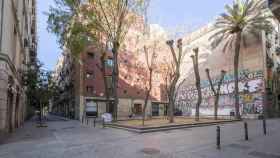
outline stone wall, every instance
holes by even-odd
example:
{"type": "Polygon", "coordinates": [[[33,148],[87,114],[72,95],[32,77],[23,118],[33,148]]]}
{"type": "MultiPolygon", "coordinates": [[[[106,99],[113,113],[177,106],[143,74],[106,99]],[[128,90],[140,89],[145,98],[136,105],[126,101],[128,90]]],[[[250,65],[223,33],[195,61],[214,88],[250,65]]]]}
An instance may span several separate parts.
{"type": "Polygon", "coordinates": [[[22,88],[18,81],[16,77],[9,68],[8,64],[3,59],[0,63],[1,67],[0,68],[0,117],[0,131],[5,133],[10,132],[11,132],[16,128],[20,127],[22,125],[25,118],[26,111],[25,98],[26,98],[24,93],[22,93],[22,88]]]}
{"type": "Polygon", "coordinates": [[[8,77],[7,73],[4,69],[5,65],[5,63],[4,61],[0,61],[0,93],[0,132],[2,131],[3,133],[6,129],[6,125],[7,113],[7,93],[8,77]]]}

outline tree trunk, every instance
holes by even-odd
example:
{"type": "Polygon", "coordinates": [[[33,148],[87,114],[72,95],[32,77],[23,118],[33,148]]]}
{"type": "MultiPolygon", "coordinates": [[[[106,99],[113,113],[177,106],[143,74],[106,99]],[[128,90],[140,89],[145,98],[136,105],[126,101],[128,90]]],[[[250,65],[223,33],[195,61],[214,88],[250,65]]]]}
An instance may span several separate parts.
{"type": "Polygon", "coordinates": [[[209,83],[210,83],[210,87],[213,92],[215,98],[214,107],[214,119],[217,120],[218,114],[218,106],[220,94],[220,89],[223,82],[224,78],[226,72],[223,69],[221,72],[221,77],[218,83],[218,87],[216,91],[215,88],[213,84],[212,80],[210,76],[210,70],[208,69],[206,69],[206,73],[209,83]]]}
{"type": "Polygon", "coordinates": [[[239,81],[239,75],[238,71],[239,65],[239,58],[241,43],[240,44],[241,40],[241,32],[238,32],[237,35],[235,43],[235,47],[234,62],[234,82],[235,88],[234,92],[235,98],[235,113],[236,113],[235,115],[236,119],[240,119],[241,118],[240,114],[239,97],[239,89],[238,85],[239,81]]]}
{"type": "Polygon", "coordinates": [[[172,82],[170,86],[169,103],[169,117],[170,121],[168,122],[173,123],[174,123],[174,108],[175,96],[176,84],[180,76],[179,72],[178,71],[175,75],[175,77],[172,82]]]}
{"type": "Polygon", "coordinates": [[[118,58],[119,44],[118,42],[114,42],[113,45],[113,50],[112,48],[113,56],[113,72],[112,76],[113,88],[114,106],[114,111],[113,118],[114,116],[114,121],[117,121],[118,113],[118,84],[119,73],[118,64],[118,58]]]}
{"type": "Polygon", "coordinates": [[[202,101],[202,95],[200,81],[199,69],[198,64],[198,50],[199,52],[198,48],[196,49],[194,49],[195,54],[196,55],[192,56],[193,61],[193,65],[194,69],[196,82],[196,86],[198,93],[198,98],[196,106],[195,119],[197,121],[199,121],[199,115],[200,105],[202,101]]]}
{"type": "Polygon", "coordinates": [[[198,89],[197,87],[198,91],[198,101],[196,107],[196,112],[195,116],[196,114],[195,119],[197,121],[199,121],[200,115],[200,111],[199,113],[200,109],[200,105],[202,101],[202,96],[201,92],[200,83],[198,84],[197,85],[198,89]]]}
{"type": "Polygon", "coordinates": [[[169,101],[169,121],[170,123],[174,123],[174,101],[169,101]]]}
{"type": "Polygon", "coordinates": [[[109,110],[109,105],[110,99],[108,98],[110,98],[108,86],[106,79],[106,54],[103,54],[102,58],[101,56],[101,62],[102,66],[101,70],[102,68],[102,72],[104,83],[104,89],[106,100],[106,112],[110,111],[109,110]]]}
{"type": "Polygon", "coordinates": [[[152,89],[152,75],[153,71],[151,67],[149,70],[149,88],[146,93],[144,105],[142,113],[142,126],[144,126],[145,117],[146,111],[148,100],[150,96],[150,93],[152,89]]]}
{"type": "Polygon", "coordinates": [[[145,99],[144,105],[142,113],[142,126],[144,126],[146,111],[147,106],[149,95],[150,97],[150,90],[148,90],[146,94],[145,99]]]}

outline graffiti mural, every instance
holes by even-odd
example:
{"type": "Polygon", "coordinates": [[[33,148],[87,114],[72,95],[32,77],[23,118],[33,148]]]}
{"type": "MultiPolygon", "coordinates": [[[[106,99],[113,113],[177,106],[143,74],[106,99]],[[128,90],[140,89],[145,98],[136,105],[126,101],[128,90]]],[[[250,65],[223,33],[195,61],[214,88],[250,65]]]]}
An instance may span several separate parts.
{"type": "MultiPolygon", "coordinates": [[[[264,86],[263,75],[262,71],[256,71],[252,72],[248,70],[242,70],[239,74],[239,86],[240,98],[241,114],[256,114],[262,112],[262,104],[263,100],[262,95],[263,88],[264,86]]],[[[176,99],[176,108],[181,110],[183,113],[183,115],[190,115],[194,114],[194,111],[197,100],[197,91],[194,85],[183,84],[183,85],[179,90],[178,95],[176,99]]],[[[221,95],[219,101],[219,112],[218,110],[219,115],[229,115],[230,111],[234,111],[234,76],[231,74],[227,74],[223,83],[221,87],[221,95]]],[[[201,114],[209,115],[213,115],[214,105],[214,95],[210,87],[208,80],[204,80],[201,82],[202,88],[202,93],[203,97],[200,109],[201,114]]],[[[213,83],[216,87],[219,77],[214,79],[213,83]]]]}

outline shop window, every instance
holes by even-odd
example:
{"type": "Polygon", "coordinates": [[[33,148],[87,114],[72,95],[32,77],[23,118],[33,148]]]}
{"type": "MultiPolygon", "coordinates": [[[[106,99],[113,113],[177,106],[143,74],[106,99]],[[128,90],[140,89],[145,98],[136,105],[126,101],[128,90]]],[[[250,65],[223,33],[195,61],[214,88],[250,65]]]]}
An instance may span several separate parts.
{"type": "Polygon", "coordinates": [[[97,103],[93,100],[86,100],[86,104],[85,111],[87,116],[92,116],[97,117],[98,112],[98,108],[97,103]]]}

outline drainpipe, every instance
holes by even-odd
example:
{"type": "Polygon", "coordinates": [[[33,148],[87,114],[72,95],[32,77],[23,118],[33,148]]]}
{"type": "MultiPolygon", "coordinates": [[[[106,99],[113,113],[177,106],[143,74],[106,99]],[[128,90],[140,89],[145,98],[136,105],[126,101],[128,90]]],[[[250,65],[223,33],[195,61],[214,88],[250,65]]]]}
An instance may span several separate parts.
{"type": "Polygon", "coordinates": [[[2,45],[3,31],[3,23],[4,19],[3,21],[4,15],[4,6],[5,2],[4,4],[5,0],[2,0],[1,9],[1,20],[0,35],[0,54],[2,51],[2,45]]]}

